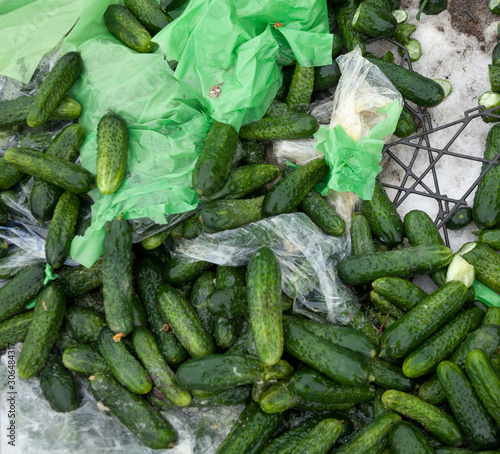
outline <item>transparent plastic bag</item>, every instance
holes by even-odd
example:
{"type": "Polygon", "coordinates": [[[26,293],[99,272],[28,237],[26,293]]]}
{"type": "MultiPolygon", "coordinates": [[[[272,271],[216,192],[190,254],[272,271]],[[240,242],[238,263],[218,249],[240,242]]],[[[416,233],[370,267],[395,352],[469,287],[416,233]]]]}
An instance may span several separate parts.
{"type": "Polygon", "coordinates": [[[348,323],[349,317],[345,302],[357,300],[351,291],[341,283],[335,272],[335,267],[339,261],[348,256],[350,252],[350,239],[348,234],[341,237],[328,236],[323,232],[303,213],[291,213],[268,218],[236,229],[210,234],[204,233],[192,240],[181,240],[174,245],[171,251],[172,255],[194,260],[204,260],[218,265],[239,266],[246,265],[254,253],[263,245],[271,248],[279,261],[282,273],[282,290],[295,300],[295,307],[304,313],[311,314],[319,313],[331,322],[348,323]]]}

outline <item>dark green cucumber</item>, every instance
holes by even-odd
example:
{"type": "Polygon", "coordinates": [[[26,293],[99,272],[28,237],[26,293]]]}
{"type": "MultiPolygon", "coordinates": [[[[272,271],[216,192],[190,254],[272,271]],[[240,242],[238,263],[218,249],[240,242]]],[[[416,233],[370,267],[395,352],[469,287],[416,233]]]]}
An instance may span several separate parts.
{"type": "Polygon", "coordinates": [[[191,305],[195,308],[197,313],[208,332],[213,334],[215,327],[216,319],[209,309],[208,303],[208,299],[214,290],[215,273],[207,271],[200,275],[200,276],[194,283],[190,300],[191,305]]]}
{"type": "Polygon", "coordinates": [[[401,368],[395,365],[383,361],[378,358],[374,358],[370,363],[371,372],[374,377],[374,383],[378,386],[387,389],[393,389],[406,392],[411,392],[415,387],[415,382],[404,374],[401,368]]]}
{"type": "Polygon", "coordinates": [[[484,316],[482,324],[484,325],[491,324],[496,325],[500,325],[500,307],[492,306],[487,309],[487,310],[484,316]]]}
{"type": "Polygon", "coordinates": [[[187,239],[191,239],[196,237],[200,235],[203,231],[200,224],[197,213],[184,222],[183,225],[182,237],[187,239]]]}
{"type": "Polygon", "coordinates": [[[355,434],[351,439],[335,450],[335,454],[373,454],[381,442],[381,441],[385,439],[391,428],[394,424],[400,422],[401,418],[397,413],[389,412],[377,417],[355,434]]]}
{"type": "Polygon", "coordinates": [[[120,216],[105,224],[105,233],[103,257],[103,281],[102,286],[106,321],[111,331],[126,335],[133,331],[133,319],[132,304],[133,292],[132,283],[132,231],[128,222],[120,216]]]}
{"type": "Polygon", "coordinates": [[[446,228],[450,230],[459,230],[464,228],[472,222],[473,218],[473,212],[471,208],[467,206],[463,206],[456,210],[452,216],[448,220],[446,223],[446,228]]]}
{"type": "Polygon", "coordinates": [[[356,405],[352,403],[337,404],[312,402],[312,401],[303,400],[298,404],[297,404],[295,408],[296,410],[307,411],[321,412],[328,411],[346,411],[352,409],[356,405]]]}
{"type": "Polygon", "coordinates": [[[45,364],[56,338],[62,323],[66,307],[66,299],[64,294],[59,286],[51,281],[39,294],[35,306],[33,318],[24,341],[22,350],[19,356],[17,364],[18,373],[21,378],[28,378],[33,376],[39,372],[45,364]]]}
{"type": "Polygon", "coordinates": [[[292,78],[287,96],[285,102],[291,110],[302,113],[306,113],[310,104],[314,83],[314,67],[303,67],[297,63],[292,78]]]}
{"type": "Polygon", "coordinates": [[[159,287],[157,295],[157,303],[160,314],[164,317],[169,326],[180,342],[193,358],[207,355],[213,352],[214,348],[213,338],[206,330],[201,320],[197,314],[193,306],[174,288],[167,284],[159,287]]]}
{"type": "Polygon", "coordinates": [[[324,419],[309,432],[298,444],[293,451],[293,454],[327,454],[340,436],[342,432],[342,423],[336,419],[324,419]]]}
{"type": "Polygon", "coordinates": [[[445,393],[446,397],[455,417],[467,438],[474,448],[485,449],[495,449],[498,445],[500,441],[500,433],[496,427],[495,422],[487,412],[477,395],[464,372],[455,364],[449,361],[442,361],[437,368],[437,374],[441,385],[445,393]]]}
{"type": "Polygon", "coordinates": [[[352,25],[354,29],[363,34],[372,37],[392,37],[396,31],[398,24],[396,19],[392,14],[390,10],[372,2],[362,1],[356,10],[352,20],[352,25]]]}
{"type": "Polygon", "coordinates": [[[382,243],[390,247],[394,247],[399,245],[403,242],[404,236],[404,225],[394,205],[387,194],[379,179],[376,178],[372,199],[363,201],[362,206],[362,213],[366,218],[374,237],[382,243]]]}
{"type": "Polygon", "coordinates": [[[470,264],[474,266],[477,280],[499,294],[500,292],[500,255],[487,245],[483,243],[466,243],[458,253],[470,264]]]}
{"type": "Polygon", "coordinates": [[[282,380],[266,388],[258,400],[258,401],[262,410],[267,413],[280,413],[292,408],[302,401],[302,397],[298,396],[295,392],[293,384],[291,380],[282,380]]]}
{"type": "Polygon", "coordinates": [[[279,175],[279,170],[277,166],[266,164],[255,164],[240,167],[231,172],[224,186],[216,193],[209,197],[202,196],[202,201],[211,201],[221,199],[237,199],[242,198],[264,185],[276,179],[279,175]]]}
{"type": "Polygon", "coordinates": [[[80,407],[81,402],[81,398],[79,390],[73,374],[63,366],[59,358],[55,358],[49,359],[47,363],[40,373],[40,385],[43,396],[49,403],[53,410],[57,412],[70,412],[80,407]]]}
{"type": "Polygon", "coordinates": [[[461,368],[465,366],[466,355],[473,350],[483,350],[489,355],[490,355],[500,348],[500,325],[483,325],[468,335],[459,347],[453,354],[449,360],[453,362],[461,368]]]}
{"type": "Polygon", "coordinates": [[[203,229],[209,232],[215,232],[237,228],[262,219],[263,215],[262,211],[264,196],[251,199],[242,199],[234,200],[228,199],[215,201],[210,203],[202,208],[199,213],[199,220],[203,229]]]}
{"type": "Polygon", "coordinates": [[[405,311],[408,311],[415,307],[418,303],[427,296],[427,293],[411,282],[407,280],[399,278],[379,278],[372,283],[372,286],[375,291],[393,304],[405,311]]]}
{"type": "Polygon", "coordinates": [[[311,189],[306,195],[299,204],[300,209],[324,232],[329,235],[335,236],[339,236],[344,233],[346,226],[345,222],[338,214],[335,208],[331,205],[314,189],[311,189]]]}
{"type": "Polygon", "coordinates": [[[24,173],[16,168],[7,163],[3,156],[0,159],[0,190],[5,190],[10,188],[15,185],[24,177],[24,173]]]}
{"type": "Polygon", "coordinates": [[[238,335],[239,324],[237,320],[233,319],[229,319],[224,317],[221,317],[217,319],[213,334],[215,342],[218,347],[222,349],[228,349],[236,342],[238,335]]]}
{"type": "Polygon", "coordinates": [[[102,285],[103,279],[103,259],[98,259],[89,269],[82,265],[74,267],[69,266],[60,268],[57,273],[58,277],[57,279],[58,283],[63,289],[67,297],[75,297],[84,295],[102,285]]]}
{"type": "Polygon", "coordinates": [[[360,2],[359,0],[348,0],[344,3],[336,4],[336,17],[340,35],[343,41],[344,45],[348,52],[353,51],[358,45],[364,55],[366,48],[363,35],[352,27],[352,21],[357,8],[360,2]]]}
{"type": "Polygon", "coordinates": [[[271,249],[263,247],[253,255],[247,267],[247,273],[246,277],[248,305],[251,325],[258,354],[263,363],[270,366],[276,364],[281,358],[283,351],[283,335],[281,285],[281,269],[277,260],[271,249]]]}
{"type": "Polygon", "coordinates": [[[76,52],[68,52],[59,59],[49,73],[42,82],[30,108],[27,117],[27,124],[31,127],[39,127],[48,120],[51,115],[58,107],[82,72],[83,64],[80,53],[76,52]]]}
{"type": "Polygon", "coordinates": [[[240,138],[248,140],[293,140],[311,137],[319,128],[319,124],[316,118],[308,114],[295,113],[278,117],[264,117],[258,121],[241,127],[239,134],[240,138]]]}
{"type": "Polygon", "coordinates": [[[97,150],[96,175],[97,187],[102,194],[112,194],[116,192],[120,186],[124,178],[126,173],[129,144],[129,133],[128,126],[125,120],[121,115],[111,112],[109,112],[100,119],[97,129],[97,150]]]}
{"type": "Polygon", "coordinates": [[[198,193],[202,196],[209,197],[222,189],[228,178],[232,162],[236,154],[238,139],[238,134],[233,126],[215,121],[210,130],[205,141],[203,148],[194,168],[193,175],[193,186],[198,193]]]}
{"type": "Polygon", "coordinates": [[[411,424],[407,422],[400,422],[393,425],[389,434],[389,440],[391,451],[391,453],[398,454],[432,454],[436,453],[421,431],[411,424]]]}
{"type": "Polygon", "coordinates": [[[93,175],[83,167],[63,159],[28,148],[11,148],[5,152],[4,158],[7,163],[12,166],[23,172],[51,183],[75,194],[83,194],[88,192],[94,188],[95,184],[93,175]]]}
{"type": "Polygon", "coordinates": [[[460,446],[463,442],[463,436],[460,428],[452,416],[440,409],[410,394],[394,390],[388,390],[383,394],[381,399],[384,407],[401,414],[417,422],[443,443],[454,446],[460,446]]]}
{"type": "Polygon", "coordinates": [[[495,250],[500,250],[500,229],[496,229],[498,230],[486,230],[482,232],[481,233],[478,238],[478,241],[482,243],[486,244],[495,250]]]}
{"type": "Polygon", "coordinates": [[[0,321],[6,320],[21,310],[42,290],[45,277],[45,264],[37,264],[21,270],[13,279],[0,289],[0,321]]]}
{"type": "Polygon", "coordinates": [[[266,366],[254,356],[244,355],[213,354],[203,357],[189,360],[181,365],[177,372],[177,379],[179,384],[189,389],[211,391],[217,391],[248,384],[252,384],[259,381],[266,381],[287,378],[291,376],[293,372],[293,368],[285,361],[281,360],[278,364],[271,366],[266,366]]]}
{"type": "Polygon", "coordinates": [[[401,318],[404,314],[404,312],[396,306],[391,304],[390,302],[376,292],[371,290],[370,295],[370,299],[372,303],[376,309],[383,313],[390,313],[393,318],[397,319],[401,318]]]}
{"type": "Polygon", "coordinates": [[[465,285],[458,281],[450,281],[422,300],[419,304],[388,328],[382,333],[380,356],[385,359],[394,360],[401,360],[423,343],[452,317],[463,305],[466,299],[467,289],[465,285]]]}
{"type": "MultiPolygon", "coordinates": [[[[447,7],[447,0],[428,0],[426,4],[423,9],[423,12],[427,15],[436,15],[440,13],[446,9],[447,7]]],[[[420,0],[419,5],[420,9],[423,5],[424,0],[420,0]]],[[[416,17],[419,21],[420,16],[416,17]]]]}
{"type": "Polygon", "coordinates": [[[54,213],[47,236],[45,248],[46,258],[49,265],[54,269],[60,268],[66,260],[69,255],[72,241],[74,237],[75,228],[80,204],[78,197],[73,193],[66,191],[61,196],[55,208],[54,213]]]}
{"type": "Polygon", "coordinates": [[[0,350],[2,350],[10,344],[15,344],[24,341],[34,314],[32,310],[8,319],[0,323],[0,350]]]}
{"type": "Polygon", "coordinates": [[[250,141],[242,140],[242,146],[245,152],[245,156],[244,161],[246,165],[256,165],[265,164],[266,158],[266,147],[264,142],[256,141],[250,141]]]}
{"type": "Polygon", "coordinates": [[[191,394],[177,384],[174,372],[170,369],[162,355],[154,336],[149,330],[143,327],[136,327],[133,333],[132,341],[135,352],[150,376],[154,384],[162,391],[165,396],[178,406],[185,406],[190,404],[191,400],[191,394]]]}
{"type": "Polygon", "coordinates": [[[156,33],[168,25],[172,20],[169,15],[166,14],[154,0],[125,0],[124,4],[151,33],[156,33]]]}
{"type": "Polygon", "coordinates": [[[294,211],[313,187],[317,183],[325,177],[328,168],[324,158],[318,158],[304,165],[283,179],[271,188],[265,197],[262,207],[263,216],[271,216],[294,211]]]}
{"type": "Polygon", "coordinates": [[[394,133],[398,138],[404,138],[408,137],[412,135],[416,132],[416,121],[414,116],[412,112],[405,106],[404,106],[399,119],[397,125],[396,129],[394,133]]]}
{"type": "Polygon", "coordinates": [[[246,284],[245,280],[246,268],[244,267],[218,266],[216,270],[216,288],[221,289],[238,286],[239,287],[244,287],[246,284]]]}
{"type": "Polygon", "coordinates": [[[425,107],[434,107],[441,103],[445,96],[443,88],[436,82],[414,71],[409,70],[396,64],[387,62],[372,55],[366,55],[366,58],[372,63],[379,67],[386,76],[394,85],[404,98],[418,105],[425,107]]]}
{"type": "Polygon", "coordinates": [[[116,379],[131,391],[137,394],[146,394],[152,389],[152,381],[148,373],[137,360],[128,350],[124,343],[107,327],[102,329],[98,340],[99,350],[116,379]]]}
{"type": "Polygon", "coordinates": [[[107,408],[114,415],[148,447],[154,449],[162,449],[173,448],[177,437],[175,432],[171,425],[147,402],[139,396],[131,392],[121,385],[112,376],[101,374],[96,374],[90,381],[90,387],[93,394],[97,401],[103,403],[107,408]]]}
{"type": "Polygon", "coordinates": [[[350,350],[339,347],[324,340],[307,330],[303,328],[291,319],[284,318],[285,350],[290,354],[306,364],[330,378],[342,384],[350,386],[367,386],[373,377],[371,377],[367,358],[350,350]]]}
{"type": "MultiPolygon", "coordinates": [[[[341,76],[341,72],[338,64],[334,61],[331,65],[319,66],[314,68],[315,72],[314,79],[314,85],[313,90],[318,91],[325,90],[336,86],[341,76]]],[[[341,47],[342,44],[341,39],[338,41],[341,47]]]]}
{"type": "Polygon", "coordinates": [[[198,261],[188,261],[187,259],[178,257],[173,257],[164,264],[162,268],[162,276],[165,281],[173,286],[180,287],[194,280],[211,267],[210,262],[198,261]]]}
{"type": "Polygon", "coordinates": [[[245,408],[232,428],[228,435],[216,451],[216,454],[224,454],[259,453],[268,442],[280,426],[284,417],[283,413],[267,414],[261,410],[258,403],[254,402],[250,402],[245,408]]]}
{"type": "Polygon", "coordinates": [[[49,120],[54,121],[61,121],[72,120],[78,118],[82,112],[82,108],[80,104],[75,100],[69,97],[65,97],[61,102],[56,109],[49,118],[49,120]]]}
{"type": "Polygon", "coordinates": [[[266,116],[277,117],[284,116],[282,115],[287,115],[293,112],[293,110],[284,102],[278,101],[280,100],[275,99],[271,104],[266,112],[266,116]]]}
{"type": "Polygon", "coordinates": [[[87,344],[77,344],[64,350],[62,360],[65,367],[75,373],[88,377],[100,373],[112,373],[108,365],[102,356],[97,352],[95,347],[87,344]]]}
{"type": "Polygon", "coordinates": [[[153,52],[154,44],[151,40],[151,35],[146,29],[127,8],[121,5],[109,5],[104,14],[104,22],[109,31],[124,44],[128,47],[140,53],[148,53],[153,52]]]}
{"type": "Polygon", "coordinates": [[[149,323],[147,313],[144,306],[135,292],[133,292],[132,303],[132,309],[133,321],[134,327],[142,326],[148,329],[149,323]]]}
{"type": "Polygon", "coordinates": [[[378,253],[359,256],[352,256],[340,262],[337,269],[340,279],[345,283],[349,285],[358,285],[367,284],[381,277],[398,277],[402,278],[419,275],[424,275],[438,270],[449,264],[452,258],[452,253],[450,249],[444,246],[418,246],[413,248],[397,249],[378,253]]]}
{"type": "MultiPolygon", "coordinates": [[[[41,222],[48,221],[52,216],[57,203],[64,191],[59,187],[41,179],[35,179],[30,195],[30,209],[35,218],[41,222]]],[[[72,124],[63,129],[53,140],[46,153],[71,162],[74,162],[78,156],[79,150],[85,138],[85,131],[79,124],[72,124]]]]}
{"type": "MultiPolygon", "coordinates": [[[[439,446],[435,448],[435,453],[438,454],[474,454],[474,451],[470,450],[471,449],[453,447],[447,446],[439,446]]],[[[481,454],[496,454],[493,452],[484,452],[481,454]]]]}
{"type": "Polygon", "coordinates": [[[372,401],[375,395],[375,389],[373,386],[361,387],[357,387],[341,385],[329,379],[323,375],[311,369],[301,369],[295,373],[292,379],[293,388],[296,394],[305,399],[311,401],[326,403],[359,403],[372,401]]]}
{"type": "MultiPolygon", "coordinates": [[[[171,234],[173,228],[167,228],[163,230],[142,240],[141,244],[145,250],[154,250],[160,247],[171,234]]],[[[180,224],[176,225],[180,227],[180,224]]]]}
{"type": "Polygon", "coordinates": [[[248,310],[247,290],[244,287],[237,286],[233,287],[229,287],[213,291],[206,299],[205,306],[211,313],[220,317],[232,318],[241,316],[247,314],[248,310]]]}
{"type": "Polygon", "coordinates": [[[76,306],[67,309],[64,320],[66,328],[76,340],[84,344],[95,344],[97,341],[101,330],[106,324],[103,318],[97,312],[81,307],[76,306]]]}
{"type": "Polygon", "coordinates": [[[367,220],[364,215],[357,213],[353,213],[351,220],[351,229],[350,231],[351,237],[352,255],[355,256],[376,253],[373,241],[372,234],[367,220]]]}

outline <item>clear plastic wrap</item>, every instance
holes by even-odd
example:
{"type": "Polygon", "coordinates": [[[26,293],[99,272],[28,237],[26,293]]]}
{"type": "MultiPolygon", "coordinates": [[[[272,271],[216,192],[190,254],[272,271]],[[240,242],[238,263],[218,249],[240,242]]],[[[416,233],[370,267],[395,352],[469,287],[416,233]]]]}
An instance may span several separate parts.
{"type": "Polygon", "coordinates": [[[205,233],[192,240],[182,240],[176,243],[172,249],[172,255],[194,260],[204,260],[218,265],[239,266],[246,265],[254,253],[263,245],[271,248],[279,261],[282,272],[282,287],[284,292],[294,299],[294,310],[313,316],[318,313],[332,322],[346,323],[350,320],[346,303],[356,301],[355,297],[349,289],[343,285],[337,276],[335,270],[336,264],[350,253],[350,236],[334,237],[326,235],[304,213],[291,213],[268,218],[236,229],[210,234],[205,233]]]}

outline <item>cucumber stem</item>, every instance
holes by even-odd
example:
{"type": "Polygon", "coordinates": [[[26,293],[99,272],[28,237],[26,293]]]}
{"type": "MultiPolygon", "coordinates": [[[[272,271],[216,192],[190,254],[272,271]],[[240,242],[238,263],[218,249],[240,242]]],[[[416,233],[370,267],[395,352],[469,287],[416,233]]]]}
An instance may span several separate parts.
{"type": "Polygon", "coordinates": [[[428,0],[423,0],[423,1],[416,16],[416,18],[419,22],[421,14],[426,6],[428,2],[428,0]]]}

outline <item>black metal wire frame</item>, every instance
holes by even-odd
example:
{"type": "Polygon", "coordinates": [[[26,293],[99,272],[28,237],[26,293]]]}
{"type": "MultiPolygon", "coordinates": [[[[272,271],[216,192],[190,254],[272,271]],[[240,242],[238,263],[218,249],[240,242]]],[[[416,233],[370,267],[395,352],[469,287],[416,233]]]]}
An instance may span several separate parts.
{"type": "MultiPolygon", "coordinates": [[[[465,111],[463,117],[450,123],[437,127],[433,127],[431,117],[426,111],[419,106],[413,106],[406,103],[406,107],[412,112],[420,124],[421,132],[388,144],[384,147],[384,151],[406,172],[399,185],[383,183],[385,187],[397,190],[393,201],[396,207],[400,206],[411,194],[434,199],[438,203],[439,210],[434,221],[438,229],[442,230],[446,246],[450,245],[448,230],[445,224],[461,206],[467,206],[466,200],[474,190],[487,172],[494,166],[500,164],[500,154],[492,160],[456,153],[449,150],[451,146],[470,123],[478,118],[491,117],[500,120],[500,115],[492,112],[500,113],[500,109],[496,107],[489,109],[481,106],[465,111]],[[436,165],[443,156],[450,156],[455,158],[484,163],[479,176],[458,200],[441,193],[436,165]],[[457,131],[443,148],[432,148],[429,134],[448,129],[457,125],[461,125],[457,131]],[[403,145],[414,149],[409,164],[405,165],[392,148],[403,145]],[[419,176],[413,171],[413,167],[420,153],[427,153],[429,164],[419,176]],[[423,180],[429,173],[432,177],[435,189],[431,189],[423,180]],[[415,181],[409,187],[405,187],[410,177],[415,181]]],[[[411,60],[407,49],[399,43],[391,39],[385,38],[375,38],[366,42],[369,44],[383,40],[391,43],[404,51],[400,65],[412,70],[411,60]]]]}

